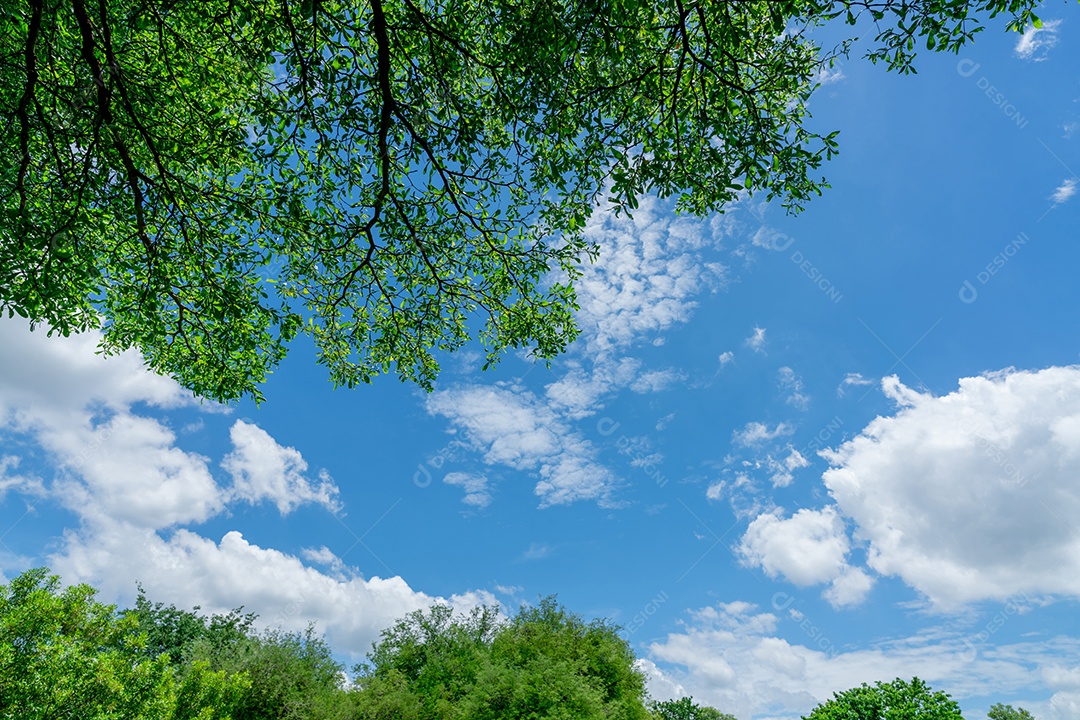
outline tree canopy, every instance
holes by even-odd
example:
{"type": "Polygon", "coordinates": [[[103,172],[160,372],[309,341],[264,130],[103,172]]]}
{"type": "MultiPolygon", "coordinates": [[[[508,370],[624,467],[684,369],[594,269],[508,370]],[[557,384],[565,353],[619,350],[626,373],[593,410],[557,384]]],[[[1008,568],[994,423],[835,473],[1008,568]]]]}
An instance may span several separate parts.
{"type": "Polygon", "coordinates": [[[1026,710],[1022,708],[1013,708],[1012,705],[997,703],[989,709],[988,716],[989,720],[1034,720],[1034,717],[1026,710]]]}
{"type": "Polygon", "coordinates": [[[833,698],[816,707],[804,720],[963,720],[959,705],[946,693],[932,690],[925,682],[916,677],[909,682],[899,678],[887,683],[879,681],[872,686],[866,684],[846,691],[835,693],[833,698]]]}
{"type": "MultiPolygon", "coordinates": [[[[633,653],[617,627],[604,620],[585,621],[549,597],[507,618],[489,606],[458,616],[444,603],[408,615],[384,631],[350,682],[328,643],[310,626],[303,633],[256,628],[257,616],[237,609],[223,614],[207,614],[147,600],[141,588],[134,606],[126,611],[97,601],[95,589],[84,584],[63,588],[60,578],[41,568],[28,571],[0,588],[0,720],[124,719],[183,720],[735,720],[732,716],[688,698],[650,701],[633,653]]],[[[804,720],[962,720],[958,703],[918,678],[898,679],[841,691],[815,708],[804,720]]],[[[989,720],[1033,720],[1026,710],[996,703],[988,713],[989,720]]]]}
{"type": "Polygon", "coordinates": [[[603,622],[586,623],[549,598],[532,607],[523,607],[511,621],[502,623],[492,609],[482,608],[463,618],[455,618],[449,607],[437,605],[426,612],[415,612],[384,633],[365,664],[358,666],[358,720],[465,720],[549,719],[554,720],[650,720],[645,707],[644,677],[634,667],[634,655],[615,627],[603,622]]]}
{"type": "MultiPolygon", "coordinates": [[[[636,668],[634,655],[615,627],[604,621],[586,622],[549,598],[508,618],[485,606],[458,617],[444,604],[410,614],[385,631],[350,682],[328,644],[310,625],[304,633],[255,628],[256,616],[239,611],[209,615],[147,600],[141,590],[134,607],[123,611],[96,601],[94,589],[85,584],[65,588],[45,569],[35,569],[0,587],[0,720],[118,720],[653,720],[646,706],[645,678],[636,668]]],[[[690,717],[721,718],[707,713],[690,717]]]]}
{"type": "Polygon", "coordinates": [[[701,706],[694,702],[692,697],[687,696],[676,700],[658,701],[649,702],[649,709],[655,720],[737,720],[734,716],[721,712],[715,708],[708,706],[701,706]]]}
{"type": "Polygon", "coordinates": [[[1034,0],[591,0],[573,3],[526,0],[369,0],[30,0],[5,6],[0,21],[0,308],[63,335],[100,326],[105,352],[138,348],[151,368],[174,377],[198,395],[220,400],[260,396],[259,387],[299,332],[310,336],[334,383],[351,386],[391,370],[428,388],[438,373],[438,355],[477,337],[494,363],[506,348],[525,348],[541,359],[557,355],[575,338],[573,279],[594,250],[580,232],[598,200],[631,211],[644,193],[677,198],[678,210],[698,215],[718,211],[742,193],[761,193],[795,210],[826,186],[818,168],[837,150],[836,134],[807,129],[807,103],[823,68],[849,47],[819,48],[812,32],[826,22],[847,23],[874,36],[868,56],[899,72],[911,72],[916,47],[955,52],[999,13],[1012,30],[1037,22],[1034,0]]]}
{"type": "Polygon", "coordinates": [[[94,589],[84,584],[61,589],[59,578],[39,569],[26,572],[7,585],[0,585],[0,717],[4,720],[55,720],[59,718],[110,720],[117,718],[180,720],[208,720],[226,718],[250,686],[247,675],[213,671],[205,661],[189,662],[182,673],[173,672],[168,654],[148,655],[146,639],[135,617],[117,615],[115,607],[96,602],[94,589]]]}

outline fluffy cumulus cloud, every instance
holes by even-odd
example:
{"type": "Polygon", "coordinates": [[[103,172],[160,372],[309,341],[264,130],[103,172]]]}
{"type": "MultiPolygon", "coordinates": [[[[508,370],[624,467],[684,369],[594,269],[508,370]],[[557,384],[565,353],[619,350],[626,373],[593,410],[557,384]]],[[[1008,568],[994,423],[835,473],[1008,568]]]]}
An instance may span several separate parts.
{"type": "Polygon", "coordinates": [[[781,577],[800,587],[826,583],[834,583],[825,596],[835,605],[850,605],[861,601],[873,583],[863,571],[849,565],[847,558],[851,548],[842,518],[833,507],[818,510],[802,509],[786,519],[780,511],[762,514],[752,521],[744,534],[739,547],[739,553],[747,565],[760,567],[771,577],[781,577]]]}
{"type": "Polygon", "coordinates": [[[273,502],[284,516],[305,502],[318,504],[334,512],[339,512],[338,489],[325,471],[320,473],[318,481],[314,482],[306,476],[307,464],[296,449],[279,445],[267,432],[249,422],[237,421],[229,431],[234,450],[223,459],[222,466],[233,478],[232,495],[254,504],[266,499],[273,502]]]}
{"type": "MultiPolygon", "coordinates": [[[[383,628],[405,613],[440,600],[412,589],[401,577],[364,578],[326,548],[302,551],[301,557],[254,544],[237,531],[226,531],[219,541],[203,536],[192,526],[226,514],[231,503],[270,501],[284,514],[305,503],[337,511],[337,489],[325,473],[312,480],[300,451],[281,445],[253,422],[236,421],[229,432],[233,450],[220,463],[233,480],[231,488],[216,482],[211,459],[184,448],[160,411],[193,404],[191,396],[173,381],[147,372],[134,352],[106,358],[94,353],[101,335],[93,332],[67,338],[47,338],[18,321],[0,319],[0,434],[7,441],[0,457],[0,493],[19,493],[64,507],[74,519],[44,559],[67,582],[89,582],[109,601],[129,599],[138,580],[153,599],[222,612],[241,605],[260,615],[260,622],[298,630],[314,619],[336,646],[362,655],[383,628]],[[23,469],[23,450],[54,471],[47,481],[23,469]]],[[[447,599],[461,609],[496,600],[485,592],[468,592],[447,599]]],[[[24,567],[43,558],[4,558],[0,560],[24,567]]],[[[222,411],[211,404],[203,410],[222,411]]]]}
{"type": "Polygon", "coordinates": [[[799,719],[838,690],[888,678],[917,676],[971,707],[970,698],[984,698],[989,690],[1019,696],[1031,692],[1055,692],[1048,704],[1023,704],[1044,720],[1075,720],[1076,659],[1080,656],[1080,640],[1062,635],[1035,642],[1003,643],[985,652],[971,653],[971,634],[944,626],[928,629],[913,636],[881,639],[860,647],[848,647],[831,636],[820,619],[802,610],[798,595],[781,591],[773,595],[771,607],[762,609],[745,602],[722,603],[690,612],[680,631],[668,634],[647,646],[648,657],[640,664],[654,697],[665,698],[690,694],[700,703],[711,705],[740,717],[799,719]]]}
{"type": "Polygon", "coordinates": [[[857,436],[833,450],[821,452],[831,465],[823,478],[840,511],[857,525],[856,537],[868,544],[868,565],[880,574],[900,577],[937,606],[947,608],[985,599],[1004,599],[1018,594],[1080,596],[1080,485],[1080,367],[1055,367],[1037,371],[1007,371],[961,379],[957,391],[939,397],[914,391],[891,376],[882,382],[883,391],[900,406],[893,416],[876,418],[857,436]]]}
{"type": "MultiPolygon", "coordinates": [[[[51,566],[68,582],[89,581],[101,590],[104,597],[128,597],[136,578],[152,598],[186,607],[198,603],[205,612],[224,612],[239,606],[258,614],[261,624],[299,631],[314,621],[338,649],[360,657],[383,630],[404,614],[441,600],[412,589],[402,578],[364,578],[346,570],[337,557],[327,557],[327,552],[307,553],[310,559],[336,567],[327,573],[305,564],[296,556],[250,543],[239,531],[229,531],[217,542],[186,529],[177,530],[167,539],[152,530],[120,522],[88,526],[65,535],[65,548],[51,558],[51,566]]],[[[495,598],[487,593],[466,593],[447,600],[461,611],[482,603],[495,605],[495,598]]]]}
{"type": "MultiPolygon", "coordinates": [[[[101,334],[93,332],[67,338],[49,337],[42,331],[31,332],[24,321],[1,320],[0,331],[0,429],[14,433],[43,451],[56,468],[56,479],[46,487],[38,480],[34,485],[42,493],[51,494],[59,503],[86,516],[117,518],[151,528],[205,520],[223,507],[224,495],[211,474],[206,457],[176,447],[176,434],[159,420],[132,412],[134,403],[160,408],[172,408],[193,403],[192,397],[172,381],[147,372],[138,354],[129,352],[105,359],[95,353],[101,334]]],[[[16,467],[18,459],[10,459],[8,465],[16,467]]]]}
{"type": "Polygon", "coordinates": [[[1050,20],[1044,22],[1041,27],[1030,26],[1020,37],[1014,49],[1014,54],[1021,59],[1039,61],[1047,59],[1049,52],[1057,43],[1060,20],[1050,20]]]}
{"type": "Polygon", "coordinates": [[[535,473],[538,478],[535,488],[543,506],[563,504],[579,500],[609,501],[617,477],[596,461],[596,449],[552,407],[527,389],[514,385],[480,386],[472,385],[433,393],[427,400],[428,412],[448,419],[474,449],[481,453],[486,463],[535,473]]]}
{"type": "Polygon", "coordinates": [[[145,371],[141,356],[131,351],[107,358],[95,354],[101,333],[90,332],[65,338],[48,336],[42,328],[30,332],[27,322],[17,319],[0,319],[0,366],[5,370],[0,376],[0,422],[26,428],[60,424],[71,414],[82,416],[89,409],[119,411],[138,401],[159,407],[171,408],[194,403],[192,396],[171,380],[145,371]]]}

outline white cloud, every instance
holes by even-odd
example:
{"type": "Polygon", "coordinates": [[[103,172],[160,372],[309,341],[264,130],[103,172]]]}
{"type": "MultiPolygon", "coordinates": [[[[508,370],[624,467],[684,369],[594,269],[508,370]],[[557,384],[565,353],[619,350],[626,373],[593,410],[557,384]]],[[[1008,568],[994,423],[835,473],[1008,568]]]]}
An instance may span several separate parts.
{"type": "Polygon", "coordinates": [[[646,196],[631,217],[624,213],[618,217],[607,207],[600,207],[592,215],[584,232],[585,238],[599,247],[599,253],[594,263],[584,265],[581,277],[575,283],[580,310],[577,315],[589,355],[603,355],[637,342],[647,335],[658,333],[687,320],[697,305],[696,295],[723,287],[726,271],[722,264],[704,259],[701,251],[708,247],[716,247],[724,233],[723,224],[679,217],[670,212],[668,205],[646,196]]]}
{"type": "Polygon", "coordinates": [[[819,510],[801,509],[789,518],[782,518],[780,511],[762,514],[752,521],[743,536],[738,550],[745,563],[752,567],[761,567],[771,578],[782,577],[799,587],[837,582],[825,598],[838,605],[849,605],[859,603],[872,586],[872,580],[862,571],[850,567],[847,561],[850,545],[843,521],[836,509],[830,506],[819,510]]]}
{"type": "Polygon", "coordinates": [[[764,353],[764,348],[766,341],[766,330],[767,329],[755,326],[750,337],[749,337],[743,342],[753,350],[760,353],[764,353]]]}
{"type": "Polygon", "coordinates": [[[287,514],[300,505],[310,503],[321,505],[332,512],[341,510],[338,498],[339,490],[325,471],[320,473],[317,484],[304,476],[309,466],[296,448],[281,446],[266,432],[254,424],[239,420],[229,430],[234,450],[222,460],[222,466],[231,476],[234,482],[231,490],[233,497],[255,504],[265,500],[273,501],[282,515],[287,514]]]}
{"type": "Polygon", "coordinates": [[[1077,188],[1077,178],[1071,178],[1065,180],[1054,192],[1051,198],[1055,204],[1060,204],[1065,202],[1075,195],[1077,188]]]}
{"type": "Polygon", "coordinates": [[[764,442],[778,437],[792,435],[794,428],[783,422],[777,424],[771,431],[766,424],[759,422],[749,422],[742,430],[738,430],[733,433],[733,442],[738,445],[745,446],[759,445],[764,442]]]}
{"type": "Polygon", "coordinates": [[[487,507],[492,500],[488,479],[484,476],[461,472],[451,472],[444,477],[443,482],[449,485],[461,487],[465,492],[464,503],[481,509],[487,507]]]}
{"type": "Polygon", "coordinates": [[[1018,41],[1014,49],[1014,54],[1021,59],[1039,61],[1047,60],[1048,52],[1057,44],[1057,33],[1061,20],[1050,20],[1044,22],[1042,28],[1030,27],[1024,32],[1018,41]]]}
{"type": "Polygon", "coordinates": [[[774,459],[771,455],[767,457],[766,464],[769,470],[773,473],[770,478],[774,487],[787,487],[795,479],[793,474],[795,470],[808,467],[810,463],[799,451],[789,445],[787,457],[781,460],[774,459]]]}
{"type": "Polygon", "coordinates": [[[865,378],[859,373],[848,373],[837,387],[837,397],[843,397],[848,387],[860,387],[874,384],[873,380],[865,378]]]}
{"type": "Polygon", "coordinates": [[[838,608],[858,605],[865,599],[875,582],[872,577],[860,568],[848,565],[844,567],[840,574],[832,580],[830,585],[821,595],[834,607],[838,608]]]}
{"type": "Polygon", "coordinates": [[[630,390],[640,394],[659,392],[673,385],[686,380],[686,375],[680,371],[672,369],[645,371],[630,384],[630,390]]]}
{"type": "Polygon", "coordinates": [[[775,251],[787,249],[794,242],[791,237],[780,231],[763,224],[750,239],[753,246],[775,251]]]}
{"type": "Polygon", "coordinates": [[[761,513],[771,502],[766,505],[760,490],[748,473],[738,472],[731,477],[717,481],[709,485],[706,491],[706,497],[710,500],[716,500],[727,499],[735,515],[741,520],[755,517],[761,513]]]}
{"type": "MultiPolygon", "coordinates": [[[[298,451],[281,446],[255,425],[241,421],[232,425],[233,452],[226,461],[238,480],[233,493],[214,482],[208,457],[182,449],[166,420],[147,416],[142,406],[161,409],[193,404],[192,398],[173,381],[147,372],[136,353],[105,357],[94,354],[100,334],[48,338],[19,322],[0,319],[0,429],[45,452],[47,462],[58,470],[52,483],[16,474],[20,458],[5,451],[0,460],[0,488],[56,501],[77,516],[77,527],[66,529],[47,561],[66,583],[87,582],[100,589],[106,601],[130,601],[139,580],[153,599],[186,607],[199,603],[206,612],[223,612],[240,605],[260,615],[260,622],[300,630],[314,620],[340,650],[363,654],[383,629],[405,613],[440,600],[414,590],[400,577],[363,579],[327,548],[301,550],[305,560],[327,567],[326,573],[305,565],[300,557],[252,544],[236,531],[228,531],[218,543],[182,526],[222,516],[230,501],[271,499],[285,512],[303,501],[336,508],[335,490],[326,476],[317,484],[303,477],[307,467],[298,451]]],[[[448,599],[463,609],[495,598],[488,593],[472,591],[448,599]]],[[[220,406],[204,405],[203,410],[220,411],[220,406]]]]}
{"type": "Polygon", "coordinates": [[[345,578],[350,572],[342,559],[326,546],[322,546],[318,548],[305,548],[301,550],[301,556],[311,564],[318,565],[325,567],[330,571],[330,575],[336,579],[341,580],[345,578]]]}
{"type": "Polygon", "coordinates": [[[840,68],[832,68],[822,65],[812,78],[812,82],[824,86],[836,83],[845,78],[844,74],[840,68]]]}
{"type": "Polygon", "coordinates": [[[592,444],[575,431],[548,405],[522,387],[499,386],[468,386],[435,392],[426,400],[429,413],[448,418],[454,427],[461,431],[471,446],[483,454],[485,463],[538,473],[539,478],[535,488],[542,507],[589,499],[607,503],[617,478],[595,460],[596,451],[592,444]]]}
{"type": "Polygon", "coordinates": [[[547,384],[542,398],[519,385],[470,385],[436,393],[427,403],[428,413],[447,417],[455,431],[461,431],[487,463],[535,473],[542,506],[594,499],[606,506],[615,506],[611,496],[617,477],[597,461],[595,449],[580,433],[571,430],[571,423],[596,414],[613,394],[625,389],[642,394],[661,391],[687,379],[677,368],[647,369],[640,360],[624,356],[629,347],[646,343],[663,344],[662,333],[689,319],[701,295],[724,287],[726,267],[709,257],[734,228],[731,214],[706,221],[677,216],[672,203],[649,197],[631,215],[617,215],[607,205],[596,208],[584,231],[584,237],[599,249],[595,262],[583,264],[581,277],[574,281],[579,308],[576,317],[582,336],[559,363],[563,369],[558,380],[547,384]]]}
{"type": "Polygon", "coordinates": [[[173,381],[146,371],[139,356],[131,351],[106,358],[95,353],[101,334],[95,331],[69,337],[48,337],[42,330],[31,332],[26,321],[2,319],[0,323],[0,415],[0,427],[23,435],[42,448],[57,469],[57,478],[47,489],[38,481],[36,488],[53,496],[64,506],[86,516],[115,517],[147,527],[163,528],[178,523],[203,521],[221,509],[224,498],[207,465],[208,458],[175,447],[176,433],[158,420],[132,412],[135,402],[164,409],[193,404],[192,397],[173,381]]]}
{"type": "Polygon", "coordinates": [[[172,380],[146,371],[140,356],[131,350],[108,358],[95,353],[102,334],[96,331],[65,337],[48,337],[42,327],[30,332],[28,322],[19,318],[9,319],[0,317],[0,366],[5,370],[0,376],[0,424],[6,418],[9,425],[26,428],[47,424],[64,426],[69,415],[84,413],[88,406],[113,411],[124,410],[137,401],[161,408],[172,408],[196,403],[191,395],[172,380]]]}
{"type": "MultiPolygon", "coordinates": [[[[352,573],[341,576],[341,568],[330,575],[305,565],[298,557],[252,544],[237,531],[229,531],[218,543],[182,528],[165,539],[153,531],[126,523],[110,522],[66,533],[63,550],[51,558],[51,567],[69,583],[91,582],[106,599],[131,597],[137,579],[152,599],[188,608],[197,603],[204,612],[224,612],[239,606],[259,615],[259,624],[300,631],[313,621],[339,651],[359,656],[368,651],[383,629],[408,612],[429,606],[440,599],[415,591],[400,577],[364,579],[352,573]]],[[[462,611],[479,603],[496,604],[495,598],[485,593],[470,593],[449,599],[462,611]]],[[[317,562],[326,561],[325,553],[304,553],[317,562]]]]}
{"type": "Polygon", "coordinates": [[[777,513],[764,513],[751,522],[740,543],[739,552],[749,565],[761,567],[771,578],[781,576],[800,587],[827,582],[838,576],[844,565],[849,551],[849,542],[840,517],[831,507],[820,510],[801,509],[789,518],[783,518],[777,513]]]}
{"type": "Polygon", "coordinates": [[[691,611],[681,631],[671,633],[648,646],[647,664],[642,663],[651,693],[661,698],[692,694],[696,701],[745,718],[798,719],[837,691],[889,678],[917,676],[969,706],[969,698],[985,698],[990,687],[994,692],[1015,695],[1055,691],[1054,697],[1044,706],[1023,703],[1043,720],[1076,720],[1071,711],[1079,695],[1070,688],[1067,678],[1048,680],[1046,669],[1064,665],[1075,667],[1080,656],[1080,640],[1065,635],[987,647],[973,656],[968,645],[972,634],[949,627],[929,628],[913,636],[877,639],[856,647],[840,644],[826,629],[826,623],[799,610],[799,597],[780,591],[773,596],[773,612],[762,612],[749,603],[733,602],[691,611]]]}
{"type": "Polygon", "coordinates": [[[526,560],[535,560],[542,559],[549,556],[551,553],[551,547],[542,543],[532,542],[527,550],[521,555],[521,559],[526,560]]]}
{"type": "Polygon", "coordinates": [[[14,473],[21,462],[21,458],[13,455],[0,456],[0,500],[4,499],[5,494],[9,491],[33,495],[43,495],[45,491],[41,478],[34,476],[28,476],[14,473]]]}
{"type": "Polygon", "coordinates": [[[1080,367],[1055,367],[1039,371],[1008,371],[960,380],[959,389],[942,397],[919,393],[902,385],[894,376],[882,381],[883,391],[901,407],[892,417],[878,417],[857,436],[836,449],[820,453],[833,465],[822,478],[843,514],[857,524],[856,537],[869,542],[868,565],[879,574],[897,576],[942,609],[984,599],[1005,599],[1018,593],[1080,596],[1080,549],[1074,525],[1080,509],[1080,367]]]}
{"type": "Polygon", "coordinates": [[[789,367],[780,367],[779,374],[779,384],[782,389],[789,393],[785,400],[787,404],[792,405],[798,409],[807,409],[811,398],[804,391],[804,387],[802,379],[789,367]]]}
{"type": "Polygon", "coordinates": [[[62,460],[62,470],[51,491],[61,503],[85,516],[100,516],[124,520],[143,527],[162,528],[177,524],[204,521],[222,509],[226,498],[222,489],[214,480],[208,466],[209,458],[183,450],[175,445],[176,435],[158,420],[121,411],[105,422],[95,426],[43,429],[37,434],[40,442],[62,460]]]}
{"type": "Polygon", "coordinates": [[[721,366],[725,366],[733,360],[734,356],[733,351],[726,351],[718,357],[721,366]]]}
{"type": "Polygon", "coordinates": [[[603,399],[612,392],[633,384],[642,377],[640,361],[630,358],[621,358],[590,365],[587,369],[578,359],[567,360],[567,369],[562,378],[545,386],[546,401],[552,410],[571,419],[581,419],[592,415],[604,407],[603,399]]]}

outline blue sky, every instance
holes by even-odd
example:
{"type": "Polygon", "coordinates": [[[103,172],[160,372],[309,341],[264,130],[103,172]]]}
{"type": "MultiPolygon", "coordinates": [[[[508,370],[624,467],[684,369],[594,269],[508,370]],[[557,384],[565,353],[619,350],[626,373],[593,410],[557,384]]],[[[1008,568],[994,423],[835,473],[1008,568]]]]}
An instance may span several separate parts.
{"type": "Polygon", "coordinates": [[[922,56],[917,76],[897,77],[854,57],[837,65],[813,99],[814,127],[840,130],[841,154],[823,170],[833,187],[794,218],[751,197],[716,218],[678,218],[667,203],[648,199],[630,219],[598,211],[588,229],[602,251],[580,284],[582,339],[549,368],[513,354],[488,373],[475,349],[450,357],[431,395],[387,377],[355,390],[333,390],[301,342],[265,387],[266,403],[225,408],[195,402],[169,380],[147,374],[136,355],[97,358],[95,337],[47,338],[16,320],[0,320],[0,566],[5,578],[46,563],[68,582],[90,581],[108,602],[129,603],[140,581],[152,599],[218,611],[242,605],[270,624],[298,630],[315,620],[345,660],[359,659],[392,619],[441,599],[464,609],[483,601],[511,608],[553,593],[572,611],[621,623],[658,698],[684,694],[746,718],[794,718],[848,686],[916,674],[953,695],[972,719],[996,701],[1023,705],[1042,720],[1080,718],[1080,314],[1080,237],[1080,18],[1073,4],[1054,4],[1043,10],[1044,30],[1019,36],[992,28],[959,55],[922,56]]]}

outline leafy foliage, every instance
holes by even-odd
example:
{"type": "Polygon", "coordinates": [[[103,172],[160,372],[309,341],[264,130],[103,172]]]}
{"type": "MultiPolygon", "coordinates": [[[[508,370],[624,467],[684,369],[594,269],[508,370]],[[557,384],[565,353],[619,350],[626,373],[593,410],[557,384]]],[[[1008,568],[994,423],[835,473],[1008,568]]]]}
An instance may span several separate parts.
{"type": "Polygon", "coordinates": [[[188,612],[160,602],[151,604],[140,588],[135,607],[123,614],[137,621],[137,627],[147,638],[144,654],[166,658],[182,678],[190,678],[193,668],[208,668],[231,677],[247,677],[246,687],[235,695],[231,720],[298,720],[302,718],[331,719],[345,717],[350,706],[342,691],[342,666],[334,660],[329,646],[310,628],[303,633],[290,633],[273,630],[260,633],[254,629],[255,615],[235,609],[225,614],[201,615],[197,606],[188,612]]]}
{"type": "Polygon", "coordinates": [[[204,649],[208,646],[212,655],[220,654],[253,633],[252,626],[256,618],[255,614],[241,614],[240,608],[223,615],[204,616],[198,613],[199,605],[189,611],[179,610],[176,606],[150,602],[140,586],[135,607],[122,614],[135,620],[137,629],[146,635],[145,654],[152,658],[165,654],[173,666],[181,666],[191,655],[192,648],[197,644],[204,649]]]}
{"type": "Polygon", "coordinates": [[[649,709],[655,720],[736,720],[734,716],[721,712],[715,708],[708,706],[701,706],[695,703],[692,697],[684,697],[677,700],[659,701],[654,701],[649,704],[649,709]]]}
{"type": "Polygon", "coordinates": [[[47,720],[70,718],[93,720],[134,719],[209,720],[227,717],[247,683],[246,676],[211,671],[205,663],[193,663],[182,679],[169,668],[168,656],[146,657],[146,636],[138,632],[134,618],[117,616],[114,607],[94,601],[95,590],[83,584],[61,590],[59,578],[42,569],[28,571],[0,589],[0,719],[47,720]]]}
{"type": "MultiPolygon", "coordinates": [[[[59,578],[37,568],[0,587],[0,720],[409,720],[734,720],[732,716],[694,702],[692,698],[647,703],[643,676],[618,628],[604,621],[585,622],[549,597],[507,619],[486,606],[457,617],[446,604],[412,613],[387,630],[355,671],[357,681],[349,685],[328,644],[310,627],[302,633],[254,629],[255,616],[240,611],[208,616],[147,600],[141,589],[134,608],[121,612],[94,599],[95,591],[85,584],[62,589],[59,578]]],[[[962,720],[958,706],[950,697],[916,678],[849,689],[815,708],[805,720],[962,720]]],[[[999,704],[990,709],[989,720],[1034,720],[1027,711],[999,704]]]]}
{"type": "Polygon", "coordinates": [[[507,624],[499,624],[493,610],[482,608],[465,618],[456,619],[449,608],[437,605],[427,613],[414,613],[385,633],[370,655],[369,663],[358,667],[358,717],[364,720],[399,718],[426,720],[465,718],[472,720],[587,720],[591,719],[648,720],[644,704],[644,679],[633,666],[633,655],[614,627],[598,621],[588,625],[549,598],[534,607],[525,607],[507,624]]]}
{"type": "Polygon", "coordinates": [[[805,720],[962,720],[959,705],[944,692],[934,691],[923,681],[916,677],[909,682],[898,678],[889,683],[879,681],[873,686],[865,685],[842,692],[835,693],[833,698],[815,708],[805,720]]]}
{"type": "Polygon", "coordinates": [[[989,720],[1034,720],[1034,717],[1026,710],[1022,708],[1014,708],[1010,705],[998,703],[991,707],[988,713],[989,720]]]}
{"type": "Polygon", "coordinates": [[[232,713],[232,720],[305,720],[309,718],[336,720],[350,717],[351,704],[343,689],[343,667],[333,659],[329,646],[310,627],[303,633],[290,633],[272,630],[259,634],[251,633],[237,641],[224,646],[216,646],[211,637],[205,637],[194,643],[189,656],[194,663],[204,662],[209,666],[230,676],[240,675],[250,679],[250,685],[238,698],[232,713]]]}
{"type": "Polygon", "coordinates": [[[681,212],[717,212],[742,192],[763,193],[796,210],[826,186],[817,169],[837,151],[836,134],[808,130],[807,103],[822,68],[847,51],[848,43],[824,52],[810,36],[823,22],[872,23],[877,37],[869,58],[910,73],[917,45],[955,52],[982,29],[982,16],[1006,13],[1011,29],[1037,23],[1034,0],[587,0],[578,4],[524,0],[372,0],[362,4],[328,0],[30,0],[0,13],[0,279],[0,308],[64,334],[102,326],[107,353],[138,347],[152,369],[171,375],[197,394],[222,401],[253,395],[299,331],[311,336],[333,382],[351,386],[391,370],[428,388],[438,372],[437,355],[479,337],[494,363],[505,348],[523,347],[550,359],[575,338],[573,282],[581,264],[594,250],[580,233],[596,202],[607,195],[617,211],[634,209],[643,193],[676,198],[681,212]]]}

